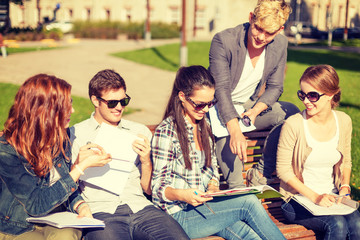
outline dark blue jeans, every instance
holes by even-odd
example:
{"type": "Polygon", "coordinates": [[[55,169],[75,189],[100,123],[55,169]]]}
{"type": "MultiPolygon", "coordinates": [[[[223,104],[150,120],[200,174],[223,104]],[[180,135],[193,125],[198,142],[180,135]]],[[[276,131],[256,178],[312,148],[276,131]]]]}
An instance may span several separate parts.
{"type": "Polygon", "coordinates": [[[294,200],[290,200],[288,203],[284,202],[281,207],[283,212],[284,216],[289,222],[302,225],[309,229],[310,229],[324,233],[324,239],[327,240],[346,240],[344,239],[356,240],[360,239],[360,214],[358,210],[348,215],[339,215],[317,216],[312,215],[312,214],[294,200]]]}
{"type": "Polygon", "coordinates": [[[136,213],[132,212],[128,205],[119,205],[114,214],[104,213],[96,213],[92,215],[96,218],[104,221],[106,226],[104,229],[100,228],[88,229],[84,230],[85,239],[88,240],[131,240],[175,240],[188,240],[189,238],[179,224],[173,218],[163,211],[152,206],[148,206],[136,213]]]}

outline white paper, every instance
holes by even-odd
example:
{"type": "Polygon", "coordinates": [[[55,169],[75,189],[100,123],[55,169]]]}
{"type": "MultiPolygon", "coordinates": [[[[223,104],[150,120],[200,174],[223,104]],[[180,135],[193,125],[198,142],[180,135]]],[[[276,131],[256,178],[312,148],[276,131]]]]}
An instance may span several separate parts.
{"type": "Polygon", "coordinates": [[[47,224],[58,228],[72,227],[77,228],[82,228],[105,227],[105,225],[103,221],[96,219],[85,217],[79,218],[77,214],[70,212],[58,212],[60,213],[55,213],[51,214],[41,217],[30,217],[26,219],[28,222],[39,223],[47,224]]]}
{"type": "Polygon", "coordinates": [[[93,142],[103,147],[106,152],[111,154],[112,158],[112,161],[102,167],[97,167],[87,168],[84,172],[85,174],[80,177],[80,179],[112,192],[119,195],[121,194],[125,186],[130,173],[134,165],[134,163],[137,157],[137,153],[132,148],[132,143],[137,139],[142,139],[128,131],[103,123],[102,123],[95,139],[93,142]]]}
{"type": "Polygon", "coordinates": [[[310,211],[313,215],[317,216],[328,215],[345,215],[350,214],[356,210],[356,208],[351,207],[341,203],[337,204],[335,203],[330,207],[326,207],[320,206],[314,203],[309,199],[306,197],[302,195],[298,194],[293,196],[293,199],[310,211]]]}
{"type": "MultiPolygon", "coordinates": [[[[229,135],[229,133],[225,125],[222,124],[219,118],[219,114],[218,112],[217,105],[213,106],[215,107],[210,108],[209,113],[210,120],[211,124],[212,132],[216,137],[224,137],[229,135]]],[[[239,124],[242,132],[247,132],[255,130],[257,128],[252,124],[248,127],[247,127],[243,124],[241,120],[239,120],[239,124]]],[[[234,105],[235,109],[240,116],[244,112],[245,108],[241,105],[234,105]]]]}

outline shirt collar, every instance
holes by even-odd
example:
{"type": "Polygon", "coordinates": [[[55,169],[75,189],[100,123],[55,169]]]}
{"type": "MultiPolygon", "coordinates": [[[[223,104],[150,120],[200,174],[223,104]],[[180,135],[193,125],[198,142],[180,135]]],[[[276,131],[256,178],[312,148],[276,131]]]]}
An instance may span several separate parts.
{"type": "MultiPolygon", "coordinates": [[[[99,130],[97,129],[101,126],[94,117],[95,112],[94,111],[91,115],[90,119],[89,126],[92,130],[99,130]]],[[[120,129],[125,129],[129,130],[130,129],[126,127],[126,123],[125,122],[120,120],[119,124],[116,126],[120,129]]]]}

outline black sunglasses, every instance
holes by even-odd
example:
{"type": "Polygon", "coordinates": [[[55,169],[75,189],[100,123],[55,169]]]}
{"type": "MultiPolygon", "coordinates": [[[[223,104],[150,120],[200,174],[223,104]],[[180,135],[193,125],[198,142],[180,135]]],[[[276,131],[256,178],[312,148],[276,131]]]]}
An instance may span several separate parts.
{"type": "Polygon", "coordinates": [[[298,98],[302,101],[304,101],[306,97],[310,102],[317,102],[320,98],[320,97],[325,95],[325,93],[320,95],[318,92],[308,92],[307,94],[300,90],[297,91],[298,98]]]}
{"type": "Polygon", "coordinates": [[[194,108],[196,111],[200,111],[201,110],[207,106],[209,107],[207,108],[210,108],[214,106],[217,102],[216,100],[213,100],[207,103],[203,103],[197,104],[192,100],[191,101],[190,97],[186,96],[185,98],[190,102],[191,102],[194,107],[194,108]]]}
{"type": "Polygon", "coordinates": [[[245,125],[243,126],[249,127],[251,124],[251,119],[246,115],[244,115],[243,118],[240,118],[241,122],[245,125]]]}
{"type": "Polygon", "coordinates": [[[130,101],[131,97],[126,94],[126,97],[120,100],[106,100],[100,97],[97,97],[97,99],[106,103],[108,108],[115,108],[118,104],[119,103],[124,107],[128,105],[130,101]]]}

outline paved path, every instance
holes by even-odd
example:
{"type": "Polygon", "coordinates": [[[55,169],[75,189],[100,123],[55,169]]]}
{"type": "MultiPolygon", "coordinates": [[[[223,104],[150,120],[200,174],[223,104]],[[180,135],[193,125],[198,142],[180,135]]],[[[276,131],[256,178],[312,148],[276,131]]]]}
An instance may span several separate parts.
{"type": "MultiPolygon", "coordinates": [[[[88,81],[99,71],[107,68],[116,70],[125,79],[127,86],[127,92],[132,98],[130,106],[142,110],[125,117],[146,124],[156,124],[160,122],[168,99],[175,76],[174,72],[162,70],[114,57],[108,55],[110,53],[138,49],[149,46],[144,41],[94,40],[80,40],[78,43],[70,45],[66,48],[9,55],[7,58],[0,58],[0,82],[6,82],[20,84],[31,76],[40,73],[44,73],[51,74],[64,79],[72,85],[72,94],[88,98],[88,81]]],[[[160,45],[179,41],[178,40],[152,40],[151,46],[160,45]]],[[[33,43],[20,43],[21,46],[35,44],[33,43]]]]}

